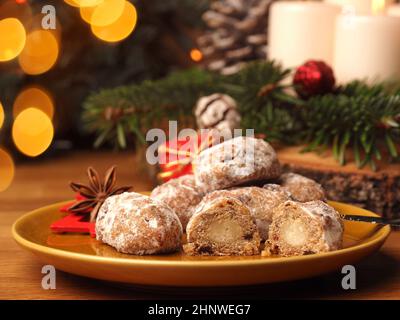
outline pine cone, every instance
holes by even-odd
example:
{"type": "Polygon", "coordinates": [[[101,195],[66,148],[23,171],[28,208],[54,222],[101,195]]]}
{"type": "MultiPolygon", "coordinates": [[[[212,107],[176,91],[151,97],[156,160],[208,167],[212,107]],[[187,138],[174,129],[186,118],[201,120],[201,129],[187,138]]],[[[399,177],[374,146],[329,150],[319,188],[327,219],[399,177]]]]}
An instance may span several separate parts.
{"type": "Polygon", "coordinates": [[[217,129],[221,131],[227,130],[233,132],[234,129],[240,128],[241,117],[237,109],[237,105],[234,99],[227,95],[218,93],[216,93],[211,95],[202,97],[197,101],[194,112],[197,124],[200,129],[204,128],[207,129],[217,129]]]}
{"type": "Polygon", "coordinates": [[[204,66],[209,70],[216,71],[226,75],[235,73],[243,67],[247,61],[259,59],[266,59],[267,51],[267,29],[270,4],[276,0],[217,0],[211,3],[210,9],[203,14],[203,19],[208,28],[206,32],[201,36],[197,40],[198,45],[204,56],[204,66]]]}

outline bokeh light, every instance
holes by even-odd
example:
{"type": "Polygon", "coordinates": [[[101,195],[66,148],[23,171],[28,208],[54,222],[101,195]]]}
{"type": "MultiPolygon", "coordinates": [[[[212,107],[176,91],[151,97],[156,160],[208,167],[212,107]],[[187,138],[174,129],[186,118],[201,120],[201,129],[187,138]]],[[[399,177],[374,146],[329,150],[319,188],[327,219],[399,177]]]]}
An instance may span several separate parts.
{"type": "Polygon", "coordinates": [[[198,62],[202,60],[203,56],[202,52],[198,49],[195,48],[190,51],[190,56],[193,61],[198,62]]]}
{"type": "Polygon", "coordinates": [[[73,0],[64,0],[64,2],[71,6],[76,7],[80,7],[79,3],[77,1],[73,0]]]}
{"type": "Polygon", "coordinates": [[[24,154],[31,157],[37,156],[43,153],[50,145],[52,141],[54,133],[54,130],[51,119],[41,110],[34,108],[28,108],[21,112],[15,119],[12,129],[12,134],[13,140],[17,148],[24,154]]]}
{"type": "MultiPolygon", "coordinates": [[[[42,25],[43,14],[39,13],[32,16],[29,20],[29,21],[24,22],[25,28],[25,29],[30,31],[39,30],[43,30],[42,25]]],[[[54,35],[60,45],[61,41],[62,27],[60,21],[56,18],[55,17],[55,22],[56,28],[54,29],[46,29],[46,32],[50,32],[53,36],[54,35]]],[[[29,31],[28,34],[30,33],[29,31]]]]}
{"type": "Polygon", "coordinates": [[[54,65],[57,60],[59,51],[59,46],[57,41],[54,35],[50,31],[44,30],[36,30],[28,34],[25,47],[19,56],[19,62],[20,66],[24,72],[28,74],[33,75],[41,74],[47,71],[54,65]]]}
{"type": "Polygon", "coordinates": [[[64,2],[72,6],[77,7],[92,7],[97,5],[103,2],[105,0],[64,0],[64,2]]]}
{"type": "Polygon", "coordinates": [[[13,59],[17,57],[22,51],[24,47],[26,40],[26,36],[25,29],[22,23],[18,19],[14,18],[7,18],[0,21],[0,61],[8,61],[13,59]]]}
{"type": "Polygon", "coordinates": [[[33,86],[25,89],[20,92],[15,100],[13,107],[13,115],[15,119],[23,110],[30,108],[34,108],[38,109],[42,111],[52,120],[54,113],[54,105],[52,97],[48,91],[38,86],[33,86]]]}
{"type": "Polygon", "coordinates": [[[97,26],[91,25],[91,29],[94,35],[100,39],[107,42],[117,42],[122,40],[129,36],[134,29],[136,25],[137,21],[137,13],[135,7],[129,2],[125,2],[124,10],[121,16],[113,23],[109,25],[101,27],[97,26]]]}
{"type": "Polygon", "coordinates": [[[81,7],[80,12],[82,19],[88,23],[93,26],[106,26],[111,24],[115,22],[120,18],[124,11],[126,4],[126,0],[105,0],[97,6],[89,7],[81,7]]]}
{"type": "Polygon", "coordinates": [[[0,101],[0,129],[1,129],[4,122],[4,116],[5,118],[4,114],[4,110],[2,105],[0,101]]]}
{"type": "Polygon", "coordinates": [[[0,192],[4,191],[5,190],[9,187],[12,182],[14,175],[15,170],[14,163],[11,157],[5,150],[0,148],[0,192]]]}
{"type": "Polygon", "coordinates": [[[385,0],[373,0],[371,6],[372,6],[371,10],[374,15],[380,14],[384,12],[386,6],[385,4],[385,0]]]}

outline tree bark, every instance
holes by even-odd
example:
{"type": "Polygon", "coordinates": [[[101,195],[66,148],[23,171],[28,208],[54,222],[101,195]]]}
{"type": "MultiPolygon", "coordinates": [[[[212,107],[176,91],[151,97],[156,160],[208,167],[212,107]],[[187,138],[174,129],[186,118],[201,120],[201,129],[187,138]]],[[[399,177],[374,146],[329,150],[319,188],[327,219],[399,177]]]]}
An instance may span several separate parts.
{"type": "Polygon", "coordinates": [[[316,180],[325,188],[328,199],[356,205],[370,210],[386,217],[400,217],[400,164],[391,164],[382,162],[378,164],[378,170],[374,172],[368,167],[358,169],[353,161],[349,161],[345,166],[341,166],[335,161],[330,152],[327,152],[321,155],[314,153],[301,153],[302,147],[282,147],[278,149],[278,156],[285,171],[295,172],[316,180]]]}

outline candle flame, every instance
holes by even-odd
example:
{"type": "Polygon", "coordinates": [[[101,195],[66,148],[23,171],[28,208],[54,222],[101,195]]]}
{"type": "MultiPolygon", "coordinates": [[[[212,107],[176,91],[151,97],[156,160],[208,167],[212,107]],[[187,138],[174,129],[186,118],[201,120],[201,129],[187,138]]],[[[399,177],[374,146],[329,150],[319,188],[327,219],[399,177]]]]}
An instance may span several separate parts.
{"type": "Polygon", "coordinates": [[[371,5],[372,5],[371,9],[373,14],[375,15],[383,13],[385,8],[385,0],[373,0],[371,5]]]}

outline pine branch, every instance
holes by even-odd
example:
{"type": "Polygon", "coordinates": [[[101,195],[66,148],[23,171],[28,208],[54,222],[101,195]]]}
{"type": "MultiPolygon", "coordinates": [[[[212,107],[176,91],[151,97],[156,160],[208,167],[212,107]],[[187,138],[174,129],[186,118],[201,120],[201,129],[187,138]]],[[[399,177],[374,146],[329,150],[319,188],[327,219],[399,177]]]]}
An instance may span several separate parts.
{"type": "Polygon", "coordinates": [[[107,141],[119,147],[124,148],[128,145],[127,140],[134,141],[143,141],[145,132],[150,128],[159,126],[164,119],[187,121],[194,127],[193,109],[198,99],[202,96],[218,92],[229,94],[236,99],[243,116],[243,128],[254,128],[259,132],[267,132],[270,139],[285,139],[287,130],[294,128],[295,119],[285,107],[288,101],[294,100],[283,92],[283,87],[279,86],[279,82],[285,78],[288,73],[272,62],[256,62],[249,65],[236,75],[230,76],[225,76],[198,69],[194,69],[173,73],[164,79],[153,81],[146,81],[140,84],[101,91],[90,96],[84,104],[83,120],[88,131],[93,132],[98,136],[94,146],[98,147],[107,141]],[[270,89],[264,92],[259,91],[270,85],[270,89]],[[251,84],[250,89],[246,88],[247,84],[251,84]]]}
{"type": "Polygon", "coordinates": [[[147,129],[160,125],[163,119],[176,120],[191,116],[193,107],[199,96],[214,93],[217,76],[203,70],[193,69],[175,73],[163,79],[156,81],[146,81],[140,84],[105,90],[90,96],[84,104],[83,119],[87,131],[96,133],[98,137],[95,143],[96,148],[108,141],[121,147],[126,148],[126,139],[144,141],[144,135],[147,129]]]}
{"type": "Polygon", "coordinates": [[[286,93],[286,87],[280,83],[289,75],[290,70],[284,70],[277,64],[273,62],[256,62],[254,63],[249,63],[246,67],[236,74],[226,77],[221,86],[226,89],[226,93],[235,98],[238,103],[239,109],[242,115],[242,128],[254,128],[256,132],[265,133],[269,141],[278,141],[286,143],[295,143],[298,136],[291,133],[301,130],[301,124],[298,120],[296,106],[301,105],[302,101],[286,93]]]}
{"type": "Polygon", "coordinates": [[[242,117],[242,128],[254,128],[256,132],[266,134],[268,140],[274,140],[285,143],[308,143],[306,151],[314,151],[323,148],[332,148],[334,156],[340,164],[346,164],[346,150],[352,150],[356,162],[359,167],[369,164],[374,170],[378,161],[387,153],[391,160],[399,159],[400,131],[400,84],[384,84],[368,85],[362,82],[353,82],[338,88],[333,93],[313,97],[307,101],[301,100],[287,93],[286,87],[281,83],[289,76],[289,70],[284,70],[274,62],[255,62],[249,64],[238,73],[230,76],[217,75],[206,71],[195,69],[174,73],[163,79],[154,81],[146,81],[141,84],[101,91],[89,97],[84,106],[83,118],[88,130],[97,134],[96,147],[107,141],[123,148],[137,141],[144,142],[145,132],[150,128],[160,125],[165,119],[174,120],[189,120],[190,125],[194,125],[192,110],[199,97],[218,92],[229,94],[237,101],[242,117]]]}
{"type": "Polygon", "coordinates": [[[382,152],[387,152],[392,160],[398,158],[398,152],[397,147],[400,142],[399,128],[400,94],[387,94],[385,86],[381,84],[370,86],[357,82],[353,82],[341,89],[335,94],[330,94],[310,99],[302,111],[302,117],[305,124],[303,132],[304,139],[309,142],[308,150],[315,150],[322,146],[332,146],[333,154],[337,161],[343,165],[346,161],[345,153],[346,149],[352,149],[355,161],[358,167],[368,164],[374,169],[377,161],[382,160],[382,152]]]}

